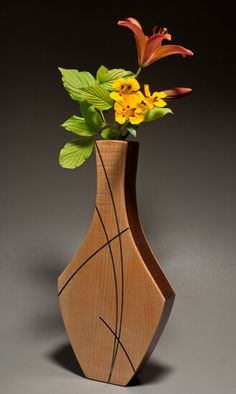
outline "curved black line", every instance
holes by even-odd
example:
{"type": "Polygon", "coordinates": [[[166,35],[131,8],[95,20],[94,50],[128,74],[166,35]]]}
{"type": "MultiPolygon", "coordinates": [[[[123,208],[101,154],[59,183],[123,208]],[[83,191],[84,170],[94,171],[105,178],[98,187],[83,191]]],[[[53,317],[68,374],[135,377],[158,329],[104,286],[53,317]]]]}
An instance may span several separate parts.
{"type": "Polygon", "coordinates": [[[101,250],[109,244],[118,237],[128,230],[130,229],[127,227],[118,234],[117,234],[109,240],[106,242],[87,258],[69,278],[58,293],[58,296],[60,296],[60,295],[67,285],[71,280],[78,272],[79,270],[85,266],[87,262],[88,262],[101,250]]]}
{"type": "MultiPolygon", "coordinates": [[[[109,250],[112,263],[113,273],[114,278],[115,294],[115,333],[113,347],[112,358],[111,363],[111,367],[113,364],[113,363],[115,352],[117,339],[118,319],[118,290],[116,273],[115,264],[114,258],[112,250],[110,243],[108,243],[109,250]]],[[[97,206],[95,206],[96,210],[100,220],[105,236],[108,242],[108,236],[105,225],[103,221],[102,217],[97,206]]],[[[110,377],[110,373],[109,375],[108,382],[109,382],[110,377]]]]}
{"type": "MultiPolygon", "coordinates": [[[[123,345],[118,337],[116,337],[116,338],[123,350],[132,368],[135,374],[136,371],[130,357],[129,356],[123,345]]],[[[115,336],[115,334],[111,327],[108,324],[103,318],[99,316],[99,319],[104,323],[114,336],[115,336]]]]}
{"type": "MultiPolygon", "coordinates": [[[[123,255],[121,237],[119,236],[120,257],[121,261],[121,301],[120,318],[118,334],[118,338],[120,339],[121,335],[122,322],[123,318],[124,295],[124,274],[123,259],[123,255]]],[[[120,229],[117,211],[112,190],[109,179],[101,153],[98,147],[98,144],[96,143],[97,152],[98,152],[103,169],[105,175],[109,190],[111,198],[114,211],[117,229],[117,232],[120,233],[120,229]]],[[[119,342],[118,340],[115,352],[114,357],[109,376],[109,378],[108,382],[110,382],[111,377],[113,370],[118,350],[119,342]]]]}

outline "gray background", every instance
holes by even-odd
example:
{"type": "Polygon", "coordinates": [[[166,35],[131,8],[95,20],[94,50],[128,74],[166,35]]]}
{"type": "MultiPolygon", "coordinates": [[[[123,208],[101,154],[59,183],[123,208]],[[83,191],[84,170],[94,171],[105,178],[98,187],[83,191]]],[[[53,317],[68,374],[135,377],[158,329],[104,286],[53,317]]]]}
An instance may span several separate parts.
{"type": "Polygon", "coordinates": [[[122,391],[168,394],[173,392],[184,394],[231,394],[235,392],[235,334],[236,330],[235,307],[236,252],[235,231],[236,226],[235,143],[235,100],[232,85],[234,66],[232,57],[233,39],[231,31],[234,21],[230,2],[225,0],[223,10],[216,7],[215,2],[168,2],[160,4],[152,0],[145,8],[143,3],[121,1],[115,8],[104,1],[93,5],[71,2],[64,5],[34,1],[30,5],[9,3],[2,8],[1,26],[3,30],[1,97],[1,198],[0,333],[0,391],[5,394],[78,393],[106,392],[115,393],[122,391]],[[94,71],[103,63],[112,68],[118,66],[134,70],[136,59],[134,40],[130,32],[116,26],[117,20],[132,15],[141,20],[147,33],[155,23],[167,26],[173,35],[173,41],[195,50],[194,58],[182,60],[179,56],[165,59],[147,68],[140,79],[160,89],[176,86],[189,86],[193,88],[193,95],[170,104],[175,114],[139,131],[140,150],[137,187],[139,210],[145,232],[155,253],[177,293],[176,301],[168,324],[152,357],[140,375],[128,388],[122,388],[86,380],[81,377],[68,342],[60,316],[56,294],[56,279],[84,238],[92,217],[95,198],[95,161],[93,156],[80,170],[70,171],[61,169],[57,163],[59,149],[71,136],[57,126],[73,113],[77,113],[77,107],[64,92],[56,66],[94,71]]]}

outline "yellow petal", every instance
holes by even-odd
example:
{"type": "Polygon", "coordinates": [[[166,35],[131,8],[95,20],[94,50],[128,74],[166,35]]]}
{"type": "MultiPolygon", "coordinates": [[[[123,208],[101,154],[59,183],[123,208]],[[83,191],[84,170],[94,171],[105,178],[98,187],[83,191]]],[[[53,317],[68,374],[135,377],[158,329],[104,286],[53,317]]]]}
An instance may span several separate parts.
{"type": "Polygon", "coordinates": [[[164,98],[168,95],[164,92],[159,92],[157,93],[159,98],[164,98]]]}
{"type": "Polygon", "coordinates": [[[149,87],[149,84],[144,84],[144,92],[146,97],[150,97],[151,95],[149,87]]]}
{"type": "Polygon", "coordinates": [[[130,117],[129,118],[130,123],[133,124],[137,124],[141,123],[144,119],[144,115],[142,113],[141,115],[137,115],[130,117]]]}
{"type": "Polygon", "coordinates": [[[125,94],[127,95],[123,95],[123,97],[122,104],[125,109],[128,105],[128,107],[133,107],[133,104],[137,102],[133,100],[135,99],[131,96],[134,96],[130,94],[125,94]]]}
{"type": "Polygon", "coordinates": [[[143,104],[138,104],[135,111],[135,114],[142,114],[143,113],[145,109],[145,105],[143,104]]]}
{"type": "Polygon", "coordinates": [[[160,99],[159,100],[153,103],[156,107],[160,107],[161,108],[166,106],[167,104],[164,100],[160,99]]]}
{"type": "Polygon", "coordinates": [[[123,106],[121,101],[118,102],[117,100],[114,105],[114,108],[117,113],[121,113],[123,111],[124,105],[123,106]]]}
{"type": "Polygon", "coordinates": [[[125,117],[121,114],[115,113],[115,120],[120,124],[124,124],[126,121],[127,120],[126,117],[125,117]]]}
{"type": "Polygon", "coordinates": [[[123,78],[119,78],[112,84],[112,88],[117,91],[118,91],[122,90],[126,83],[125,79],[123,78]]]}
{"type": "Polygon", "coordinates": [[[122,95],[118,92],[116,91],[114,91],[110,93],[110,96],[113,100],[118,101],[122,100],[122,95]]]}
{"type": "Polygon", "coordinates": [[[124,103],[125,101],[126,105],[128,105],[133,108],[137,106],[137,104],[141,103],[142,101],[142,97],[138,94],[139,92],[136,93],[133,93],[128,95],[124,95],[124,103]]]}
{"type": "Polygon", "coordinates": [[[139,91],[135,94],[137,94],[140,100],[141,103],[142,101],[145,102],[146,100],[146,99],[142,92],[140,91],[139,91]]]}
{"type": "Polygon", "coordinates": [[[147,99],[145,103],[148,109],[151,110],[153,107],[153,100],[151,99],[147,99]]]}
{"type": "Polygon", "coordinates": [[[143,99],[145,99],[145,98],[141,92],[139,90],[137,93],[133,94],[135,101],[140,104],[142,103],[143,99]],[[140,93],[142,94],[139,94],[140,93]]]}
{"type": "Polygon", "coordinates": [[[130,101],[132,101],[132,94],[123,94],[122,97],[122,102],[126,104],[127,103],[130,101]]]}
{"type": "Polygon", "coordinates": [[[132,91],[135,92],[139,90],[140,88],[140,86],[138,82],[135,78],[128,78],[127,82],[126,80],[126,85],[129,91],[132,92],[132,91]]]}

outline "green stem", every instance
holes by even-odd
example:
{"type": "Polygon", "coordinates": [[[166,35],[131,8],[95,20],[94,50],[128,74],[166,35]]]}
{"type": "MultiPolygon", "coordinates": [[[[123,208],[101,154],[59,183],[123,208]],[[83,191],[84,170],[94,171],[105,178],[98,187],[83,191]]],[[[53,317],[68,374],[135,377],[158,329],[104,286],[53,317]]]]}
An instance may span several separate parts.
{"type": "Polygon", "coordinates": [[[122,125],[121,126],[119,130],[121,139],[125,139],[129,133],[128,131],[125,135],[122,135],[122,129],[124,129],[127,125],[129,122],[129,120],[128,120],[122,125]]]}
{"type": "Polygon", "coordinates": [[[105,117],[103,113],[104,112],[100,110],[100,113],[103,121],[106,123],[105,117]]]}
{"type": "Polygon", "coordinates": [[[127,130],[127,133],[121,136],[122,140],[124,140],[128,137],[129,133],[127,130]]]}
{"type": "Polygon", "coordinates": [[[135,78],[137,78],[142,70],[142,66],[139,66],[139,67],[134,77],[135,78]]]}
{"type": "Polygon", "coordinates": [[[129,120],[128,120],[122,125],[121,126],[119,130],[120,132],[123,128],[127,127],[126,126],[129,122],[129,120]]]}

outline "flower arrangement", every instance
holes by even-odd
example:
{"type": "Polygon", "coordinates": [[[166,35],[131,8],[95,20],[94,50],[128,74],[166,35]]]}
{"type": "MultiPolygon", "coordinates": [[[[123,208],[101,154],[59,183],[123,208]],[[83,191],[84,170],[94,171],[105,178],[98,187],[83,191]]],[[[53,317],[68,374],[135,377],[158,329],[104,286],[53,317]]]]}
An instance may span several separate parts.
{"type": "Polygon", "coordinates": [[[157,33],[157,27],[153,27],[153,34],[149,37],[145,35],[139,22],[131,17],[118,22],[118,26],[125,26],[133,32],[136,42],[138,61],[138,69],[136,73],[122,69],[109,69],[102,65],[98,70],[95,78],[90,72],[71,69],[58,68],[62,75],[63,84],[72,99],[79,103],[81,116],[73,115],[62,124],[63,128],[83,138],[72,140],[67,143],[60,152],[59,162],[62,167],[71,169],[76,168],[83,164],[93,151],[95,144],[96,138],[100,137],[104,139],[117,140],[125,140],[130,134],[136,138],[138,128],[143,123],[157,120],[168,114],[174,113],[167,106],[167,100],[183,96],[191,92],[191,88],[177,88],[166,90],[160,92],[156,90],[152,93],[148,84],[144,84],[144,89],[142,90],[138,81],[138,76],[143,69],[158,60],[174,54],[179,54],[184,57],[193,55],[192,51],[178,45],[162,45],[163,40],[171,41],[171,37],[166,28],[161,28],[157,33]],[[112,121],[110,115],[106,112],[112,112],[112,121]]]}

